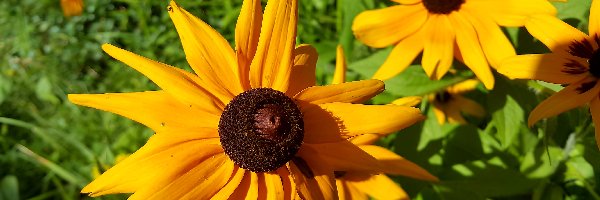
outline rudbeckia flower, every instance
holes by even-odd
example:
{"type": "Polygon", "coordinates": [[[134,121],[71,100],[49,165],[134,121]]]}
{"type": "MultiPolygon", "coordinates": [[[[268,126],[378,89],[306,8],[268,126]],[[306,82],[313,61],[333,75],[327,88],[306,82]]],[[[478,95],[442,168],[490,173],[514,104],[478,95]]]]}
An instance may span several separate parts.
{"type": "MultiPolygon", "coordinates": [[[[373,174],[362,171],[335,171],[336,184],[339,198],[342,200],[347,199],[369,199],[369,197],[377,199],[410,199],[405,191],[392,180],[384,174],[373,174]]],[[[401,175],[418,179],[430,181],[439,181],[436,177],[417,165],[386,149],[372,144],[379,139],[387,134],[370,133],[356,136],[348,139],[352,143],[357,145],[363,150],[377,159],[384,168],[382,172],[397,175],[401,175]]],[[[345,78],[346,64],[345,56],[342,47],[338,46],[336,50],[336,66],[333,79],[332,84],[339,84],[344,83],[345,78]]],[[[393,101],[392,104],[403,106],[414,106],[420,102],[421,97],[404,97],[393,101]]]]}
{"type": "Polygon", "coordinates": [[[393,105],[366,105],[358,104],[383,91],[384,84],[377,79],[326,86],[315,86],[315,67],[317,56],[315,49],[308,45],[296,46],[297,0],[269,0],[263,15],[260,0],[244,0],[235,31],[235,51],[217,31],[173,2],[167,8],[180,37],[187,60],[194,73],[154,61],[108,44],[101,46],[106,53],[145,75],[162,89],[158,91],[104,94],[72,94],[67,97],[74,103],[115,113],[144,124],[156,132],[145,145],[83,188],[81,192],[96,196],[115,193],[133,193],[129,199],[242,199],[247,198],[288,199],[335,199],[337,195],[333,170],[348,171],[352,170],[379,173],[383,168],[376,159],[346,139],[358,135],[372,133],[390,133],[403,128],[422,118],[418,109],[393,105]]]}
{"type": "Polygon", "coordinates": [[[433,110],[439,123],[444,124],[445,122],[465,124],[466,121],[461,114],[462,113],[468,114],[477,117],[484,117],[486,112],[484,108],[478,103],[470,99],[464,97],[460,94],[474,90],[479,83],[479,81],[470,79],[456,84],[449,87],[444,90],[431,95],[429,95],[429,99],[433,106],[433,110]]]}
{"type": "Polygon", "coordinates": [[[591,115],[596,126],[595,132],[597,143],[600,147],[600,103],[600,84],[598,84],[600,77],[600,1],[594,0],[590,9],[589,28],[589,36],[579,30],[556,18],[548,16],[535,16],[530,19],[525,26],[529,32],[547,46],[553,52],[546,54],[535,54],[514,56],[503,62],[498,71],[510,78],[539,80],[552,83],[568,85],[567,86],[540,103],[530,114],[528,120],[528,125],[531,126],[542,119],[555,116],[559,114],[583,105],[589,102],[591,115]]]}
{"type": "Polygon", "coordinates": [[[447,73],[453,62],[454,57],[463,62],[482,81],[486,88],[490,89],[494,87],[494,78],[489,66],[497,67],[503,58],[516,55],[514,48],[499,26],[515,27],[524,25],[526,17],[535,14],[555,15],[556,10],[547,0],[392,0],[401,4],[381,9],[363,12],[355,18],[352,29],[357,39],[369,46],[379,48],[395,45],[389,56],[372,78],[383,80],[389,79],[405,70],[422,51],[421,63],[426,74],[433,79],[440,79],[447,73]]]}
{"type": "Polygon", "coordinates": [[[62,0],[60,1],[63,12],[63,15],[67,17],[81,15],[83,8],[83,0],[62,0]]]}

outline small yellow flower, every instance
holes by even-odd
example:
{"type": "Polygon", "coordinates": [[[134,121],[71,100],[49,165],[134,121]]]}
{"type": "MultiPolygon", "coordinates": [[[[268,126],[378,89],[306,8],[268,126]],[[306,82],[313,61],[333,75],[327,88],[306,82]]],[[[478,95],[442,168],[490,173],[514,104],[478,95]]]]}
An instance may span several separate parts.
{"type": "Polygon", "coordinates": [[[62,0],[60,1],[64,16],[68,17],[72,16],[76,16],[81,15],[81,14],[83,10],[83,0],[62,0]]]}
{"type": "MultiPolygon", "coordinates": [[[[351,170],[347,171],[335,171],[337,191],[340,199],[367,199],[370,197],[377,199],[410,199],[405,191],[392,180],[383,174],[373,174],[362,171],[356,171],[351,170]]],[[[348,140],[378,160],[384,168],[383,172],[395,175],[400,175],[428,181],[439,181],[436,177],[431,174],[417,165],[386,149],[372,144],[380,138],[388,134],[380,134],[372,133],[355,136],[348,140]]],[[[343,50],[341,46],[337,46],[336,67],[332,84],[341,84],[345,81],[346,62],[343,50]]],[[[420,103],[421,97],[406,97],[395,100],[392,104],[400,106],[413,106],[420,103]]]]}
{"type": "Polygon", "coordinates": [[[460,94],[474,90],[479,83],[479,81],[470,79],[459,83],[449,87],[442,91],[435,94],[429,95],[429,99],[433,106],[433,110],[439,123],[444,124],[445,122],[465,124],[466,120],[462,117],[461,113],[465,113],[477,117],[484,117],[486,112],[484,108],[479,103],[464,97],[460,94]]]}
{"type": "Polygon", "coordinates": [[[531,126],[542,119],[555,116],[559,114],[588,103],[590,104],[590,110],[596,129],[596,139],[600,149],[600,102],[600,84],[598,84],[600,77],[600,0],[594,0],[590,9],[589,26],[589,36],[579,30],[556,18],[548,16],[534,16],[527,22],[525,26],[529,32],[547,46],[553,52],[546,54],[535,54],[514,56],[504,61],[498,69],[499,72],[511,78],[540,80],[552,83],[563,84],[567,86],[542,102],[530,113],[527,125],[531,126]]]}
{"type": "Polygon", "coordinates": [[[384,169],[375,158],[347,140],[357,135],[373,133],[387,134],[402,129],[423,118],[418,109],[394,105],[364,105],[360,104],[384,90],[383,81],[370,80],[315,87],[316,50],[309,45],[296,46],[297,0],[269,0],[263,15],[260,0],[244,0],[235,31],[235,51],[217,31],[171,1],[168,11],[180,37],[187,60],[195,74],[135,54],[108,44],[101,46],[106,53],[145,75],[162,89],[158,91],[104,94],[69,94],[69,100],[77,104],[119,114],[148,126],[156,132],[143,147],[83,188],[81,192],[96,196],[115,193],[134,193],[129,199],[245,199],[337,199],[334,171],[364,171],[370,173],[379,173],[384,169]]]}
{"type": "Polygon", "coordinates": [[[499,26],[523,26],[527,17],[534,14],[541,14],[554,15],[556,10],[547,0],[392,0],[401,4],[377,10],[363,12],[355,18],[352,29],[357,39],[372,47],[379,48],[395,45],[392,51],[385,62],[374,75],[373,78],[383,80],[390,79],[405,70],[422,51],[423,53],[421,63],[427,75],[433,79],[440,79],[447,73],[451,66],[455,57],[469,67],[488,89],[494,88],[494,78],[489,66],[495,67],[499,65],[502,59],[516,54],[514,48],[499,26]]]}

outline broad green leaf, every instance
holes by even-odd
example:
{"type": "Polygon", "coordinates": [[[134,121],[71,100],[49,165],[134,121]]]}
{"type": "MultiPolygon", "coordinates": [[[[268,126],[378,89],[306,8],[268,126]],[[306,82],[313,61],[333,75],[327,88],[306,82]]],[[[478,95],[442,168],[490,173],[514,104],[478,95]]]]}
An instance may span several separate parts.
{"type": "Polygon", "coordinates": [[[19,196],[19,189],[18,180],[16,176],[12,175],[6,175],[0,182],[0,200],[16,200],[20,199],[19,196]]]}
{"type": "Polygon", "coordinates": [[[534,150],[525,155],[524,159],[521,162],[520,170],[524,175],[530,179],[541,179],[546,178],[554,174],[558,167],[561,165],[563,157],[563,153],[562,149],[554,146],[544,146],[541,142],[534,150]]]}

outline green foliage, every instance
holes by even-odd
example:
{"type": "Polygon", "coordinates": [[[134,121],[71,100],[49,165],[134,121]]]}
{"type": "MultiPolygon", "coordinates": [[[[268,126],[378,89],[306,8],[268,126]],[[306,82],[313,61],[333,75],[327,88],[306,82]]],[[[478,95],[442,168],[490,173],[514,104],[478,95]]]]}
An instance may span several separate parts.
{"type": "MultiPolygon", "coordinates": [[[[78,192],[93,178],[93,168],[103,171],[113,164],[118,155],[132,153],[142,145],[152,133],[148,128],[117,115],[73,105],[66,99],[68,93],[90,93],[123,92],[153,90],[157,88],[148,79],[103,53],[99,46],[104,43],[110,43],[155,60],[189,69],[178,36],[166,11],[167,1],[99,0],[86,0],[83,16],[64,18],[57,0],[6,0],[0,2],[0,123],[0,199],[77,199],[88,198],[78,192]]],[[[488,113],[483,119],[467,118],[471,125],[439,124],[426,97],[420,107],[428,119],[380,140],[380,144],[427,169],[440,178],[441,183],[429,183],[401,177],[393,177],[415,199],[600,199],[600,154],[594,139],[594,128],[587,108],[580,108],[540,122],[532,127],[526,125],[528,113],[543,100],[562,86],[532,81],[514,81],[496,73],[496,88],[488,92],[481,87],[465,96],[483,105],[488,113]]],[[[372,49],[358,42],[351,33],[352,20],[359,12],[391,5],[388,1],[370,0],[311,0],[300,2],[299,43],[310,43],[320,52],[316,75],[320,84],[329,83],[334,70],[336,44],[344,47],[349,65],[348,80],[369,79],[389,54],[390,49],[372,49]]],[[[457,66],[458,72],[433,82],[424,73],[417,59],[405,72],[386,82],[386,91],[373,99],[373,104],[385,104],[399,97],[430,94],[472,77],[472,73],[457,66]]],[[[234,29],[242,0],[200,1],[180,0],[178,3],[222,33],[230,42],[234,41],[234,29]]],[[[555,2],[560,18],[585,31],[587,27],[590,0],[571,0],[567,3],[555,2]]],[[[547,52],[547,48],[533,38],[522,28],[507,28],[506,32],[520,54],[547,52]]],[[[109,195],[103,199],[124,199],[128,195],[109,195]]]]}

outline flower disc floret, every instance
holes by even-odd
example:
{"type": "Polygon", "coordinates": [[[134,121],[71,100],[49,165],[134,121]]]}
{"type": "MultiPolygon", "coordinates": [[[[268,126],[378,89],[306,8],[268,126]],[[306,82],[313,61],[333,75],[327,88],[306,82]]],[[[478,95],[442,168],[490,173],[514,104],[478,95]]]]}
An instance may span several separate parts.
{"type": "Polygon", "coordinates": [[[298,107],[293,100],[280,91],[275,90],[268,88],[256,88],[244,92],[238,95],[230,102],[226,106],[220,118],[218,129],[221,143],[225,152],[236,164],[245,169],[255,172],[266,172],[275,170],[291,160],[299,150],[304,137],[304,125],[302,115],[298,107]]]}
{"type": "Polygon", "coordinates": [[[465,0],[423,0],[422,2],[425,7],[430,13],[441,14],[448,14],[452,12],[460,9],[461,5],[465,3],[465,0]]]}

